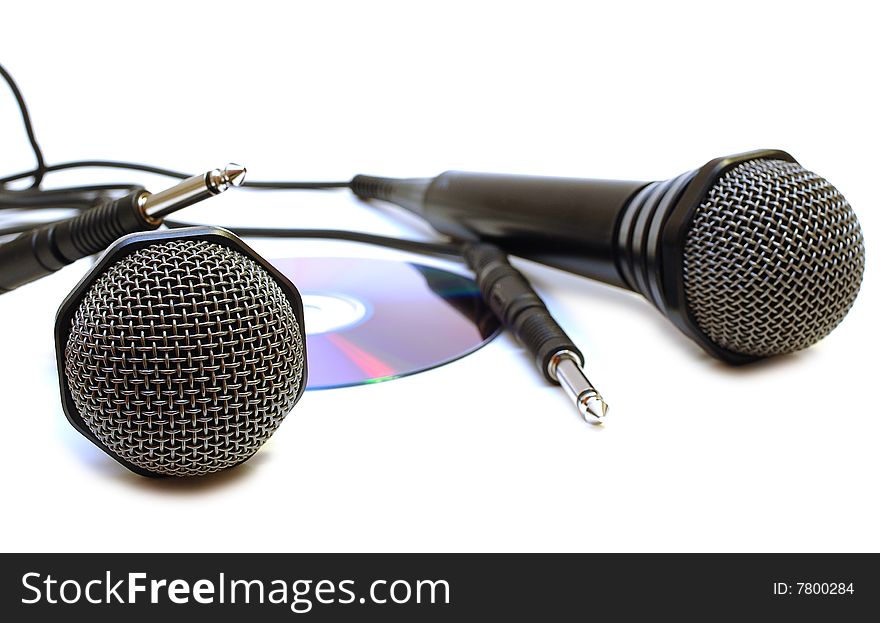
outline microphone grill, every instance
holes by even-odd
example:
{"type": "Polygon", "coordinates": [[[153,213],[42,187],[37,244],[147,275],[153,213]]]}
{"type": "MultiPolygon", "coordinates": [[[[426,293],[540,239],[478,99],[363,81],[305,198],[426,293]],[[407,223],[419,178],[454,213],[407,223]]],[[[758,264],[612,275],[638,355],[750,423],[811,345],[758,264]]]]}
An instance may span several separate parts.
{"type": "Polygon", "coordinates": [[[685,293],[689,309],[700,328],[713,342],[733,352],[764,357],[796,351],[816,343],[838,325],[853,304],[859,290],[864,269],[864,245],[861,229],[853,210],[841,193],[824,179],[794,163],[779,160],[757,159],[735,166],[717,182],[696,212],[685,242],[683,261],[685,293]]]}
{"type": "Polygon", "coordinates": [[[295,311],[281,287],[261,265],[238,251],[204,240],[181,239],[143,247],[109,266],[90,287],[73,316],[63,355],[65,376],[72,398],[85,425],[107,449],[124,460],[156,475],[189,476],[214,472],[245,461],[272,435],[298,398],[304,378],[304,342],[295,311]]]}

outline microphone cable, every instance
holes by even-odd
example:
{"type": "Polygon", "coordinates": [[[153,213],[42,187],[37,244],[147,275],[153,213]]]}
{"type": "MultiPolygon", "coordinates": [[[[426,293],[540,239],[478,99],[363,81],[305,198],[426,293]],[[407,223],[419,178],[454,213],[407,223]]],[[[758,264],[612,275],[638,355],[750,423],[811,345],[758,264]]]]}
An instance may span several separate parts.
{"type": "MultiPolygon", "coordinates": [[[[136,162],[109,160],[80,160],[47,165],[37,140],[27,105],[19,88],[7,70],[0,64],[0,74],[7,83],[17,103],[36,163],[33,169],[0,178],[0,210],[36,211],[49,209],[79,212],[91,209],[108,200],[130,193],[145,190],[143,186],[134,184],[108,184],[64,187],[53,189],[40,188],[46,175],[60,171],[85,168],[99,168],[129,170],[182,180],[192,178],[193,174],[136,162]],[[10,183],[31,178],[32,182],[29,188],[18,190],[6,188],[10,183]]],[[[461,245],[450,241],[426,242],[352,231],[328,229],[267,228],[232,227],[225,228],[240,236],[287,238],[332,239],[374,245],[412,253],[441,256],[464,262],[461,245]]],[[[257,190],[320,190],[351,189],[350,181],[245,181],[240,186],[257,190]]],[[[19,234],[57,221],[39,222],[23,221],[0,226],[0,236],[19,234]]],[[[186,227],[194,224],[165,219],[164,224],[169,227],[186,227]]]]}

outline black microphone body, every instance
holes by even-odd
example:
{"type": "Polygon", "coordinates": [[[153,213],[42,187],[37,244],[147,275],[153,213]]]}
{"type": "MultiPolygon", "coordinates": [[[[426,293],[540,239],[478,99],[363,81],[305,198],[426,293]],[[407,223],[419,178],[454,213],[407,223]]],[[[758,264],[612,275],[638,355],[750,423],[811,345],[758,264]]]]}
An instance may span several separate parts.
{"type": "Polygon", "coordinates": [[[356,193],[363,197],[381,198],[401,206],[423,217],[439,232],[464,240],[483,240],[501,246],[509,253],[603,281],[621,287],[628,287],[613,262],[616,254],[615,233],[620,214],[630,199],[649,182],[616,181],[447,171],[433,178],[405,179],[382,185],[383,178],[355,177],[356,193]],[[370,180],[380,180],[369,188],[370,180]]]}
{"type": "Polygon", "coordinates": [[[485,174],[450,171],[433,178],[401,179],[355,176],[350,185],[357,196],[391,201],[423,217],[438,231],[458,239],[488,241],[513,254],[641,293],[710,354],[735,364],[806,347],[828,333],[844,316],[856,296],[864,266],[864,251],[860,227],[847,201],[825,180],[803,169],[790,154],[777,150],[762,150],[720,158],[670,180],[655,182],[619,181],[485,174]],[[829,287],[839,290],[840,301],[803,302],[799,298],[829,287]],[[798,334],[796,324],[807,326],[798,334]]]}

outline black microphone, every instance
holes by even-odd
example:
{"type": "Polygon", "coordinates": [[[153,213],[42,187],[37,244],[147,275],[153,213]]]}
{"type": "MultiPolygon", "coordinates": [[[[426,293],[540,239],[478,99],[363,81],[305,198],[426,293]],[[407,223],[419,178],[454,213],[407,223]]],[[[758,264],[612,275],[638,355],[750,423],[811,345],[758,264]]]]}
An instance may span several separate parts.
{"type": "Polygon", "coordinates": [[[128,469],[145,476],[197,476],[229,468],[250,458],[275,431],[301,396],[307,383],[306,347],[301,296],[287,278],[230,232],[216,228],[200,227],[131,234],[113,244],[61,305],[56,322],[57,364],[64,411],[70,423],[88,439],[128,469]]]}
{"type": "Polygon", "coordinates": [[[357,196],[390,201],[423,217],[439,232],[464,240],[484,240],[500,246],[509,253],[639,292],[711,355],[734,364],[804,349],[827,335],[844,318],[858,294],[864,270],[864,244],[860,224],[845,197],[825,179],[805,169],[784,151],[764,150],[715,159],[700,168],[661,182],[631,182],[471,173],[450,171],[433,178],[397,179],[357,175],[350,184],[357,196]]]}

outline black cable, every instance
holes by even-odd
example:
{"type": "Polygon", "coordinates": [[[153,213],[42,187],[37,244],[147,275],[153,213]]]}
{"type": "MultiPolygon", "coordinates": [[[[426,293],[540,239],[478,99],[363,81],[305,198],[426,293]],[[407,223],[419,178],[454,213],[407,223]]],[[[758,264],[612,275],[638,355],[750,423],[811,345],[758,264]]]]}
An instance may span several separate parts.
{"type": "MultiPolygon", "coordinates": [[[[451,242],[431,242],[402,239],[388,236],[343,230],[323,229],[265,228],[222,226],[238,236],[245,237],[291,238],[308,239],[326,239],[347,241],[391,248],[397,250],[422,254],[442,256],[453,259],[462,260],[462,245],[451,242]]],[[[196,224],[177,221],[165,220],[164,224],[171,228],[191,227],[196,224]]]]}
{"type": "MultiPolygon", "coordinates": [[[[67,162],[46,166],[42,151],[37,142],[27,105],[19,88],[7,70],[0,64],[0,73],[11,89],[19,109],[28,138],[36,160],[36,167],[31,170],[0,178],[0,186],[5,186],[10,182],[33,177],[31,189],[38,189],[46,173],[78,168],[114,168],[139,171],[179,179],[190,178],[191,174],[160,167],[133,162],[106,160],[87,160],[67,162]]],[[[243,186],[258,189],[293,190],[312,190],[349,188],[349,181],[245,181],[243,186]]]]}
{"type": "Polygon", "coordinates": [[[266,181],[246,181],[241,185],[246,188],[276,190],[321,190],[346,189],[350,187],[350,181],[310,181],[306,182],[266,181]]]}
{"type": "MultiPolygon", "coordinates": [[[[45,191],[39,188],[46,173],[79,168],[116,168],[144,172],[179,179],[186,179],[192,175],[166,168],[130,162],[105,160],[91,160],[73,161],[47,166],[36,138],[28,108],[20,90],[8,71],[0,65],[0,73],[9,86],[17,103],[36,161],[36,169],[0,178],[0,209],[30,210],[47,208],[84,210],[97,206],[108,199],[110,191],[132,191],[144,188],[136,185],[101,185],[68,187],[45,191]],[[8,190],[4,188],[8,183],[32,177],[30,190],[8,190]]],[[[259,189],[276,189],[280,190],[349,188],[349,182],[316,182],[260,181],[254,182],[245,182],[244,186],[259,189]]],[[[18,223],[0,229],[0,235],[19,233],[34,227],[33,223],[18,223]]]]}
{"type": "Polygon", "coordinates": [[[26,132],[36,160],[36,167],[27,177],[33,177],[31,188],[38,188],[43,178],[45,170],[45,163],[42,151],[37,142],[27,106],[19,89],[12,77],[4,67],[0,64],[0,74],[7,83],[15,98],[18,105],[26,132]]]}
{"type": "MultiPolygon", "coordinates": [[[[178,179],[186,179],[193,176],[191,174],[160,167],[133,162],[106,160],[84,160],[66,162],[42,167],[43,174],[78,168],[112,168],[138,171],[178,179]]],[[[286,190],[309,190],[342,189],[349,188],[349,181],[245,181],[242,186],[255,189],[286,190]]],[[[0,178],[0,185],[26,178],[36,176],[36,169],[0,178]]]]}
{"type": "MultiPolygon", "coordinates": [[[[48,173],[77,168],[118,168],[130,170],[134,170],[180,179],[185,179],[190,176],[186,174],[168,169],[135,163],[113,161],[97,160],[84,160],[82,161],[74,161],[45,166],[43,172],[48,173]]],[[[0,179],[0,184],[4,184],[33,176],[34,171],[27,171],[8,176],[0,179]]]]}
{"type": "Polygon", "coordinates": [[[131,192],[135,190],[143,190],[144,186],[137,184],[107,183],[109,184],[96,184],[67,187],[48,189],[36,189],[10,190],[0,189],[0,197],[12,195],[26,197],[28,196],[33,197],[41,196],[50,197],[60,195],[71,192],[94,192],[92,193],[114,190],[125,192],[131,192]]]}
{"type": "Polygon", "coordinates": [[[57,220],[51,220],[43,222],[22,222],[6,227],[0,227],[0,237],[10,236],[14,234],[19,234],[31,230],[36,227],[40,227],[52,224],[52,223],[61,222],[57,220]]]}
{"type": "Polygon", "coordinates": [[[115,193],[120,195],[132,192],[145,190],[143,186],[134,184],[99,184],[60,188],[56,189],[32,189],[11,191],[0,189],[0,210],[9,209],[25,210],[44,209],[87,209],[106,199],[115,193]]]}
{"type": "MultiPolygon", "coordinates": [[[[133,162],[109,160],[82,160],[46,165],[35,135],[25,100],[10,74],[0,65],[0,71],[12,90],[19,108],[37,163],[35,169],[0,178],[0,209],[32,210],[53,208],[72,209],[80,211],[91,209],[109,199],[108,194],[114,191],[132,191],[144,189],[140,186],[129,184],[111,184],[67,187],[49,190],[38,188],[47,173],[80,168],[110,168],[136,171],[178,179],[190,178],[191,174],[166,168],[133,162]],[[29,190],[9,190],[4,188],[8,183],[29,178],[34,180],[29,190]]],[[[330,239],[376,245],[403,251],[461,259],[461,245],[450,242],[425,242],[342,230],[236,227],[226,228],[241,236],[288,238],[330,239]]],[[[350,181],[245,181],[243,187],[270,190],[318,190],[350,188],[350,181]]],[[[0,229],[0,236],[24,232],[47,223],[32,223],[15,223],[0,229]]],[[[165,220],[168,227],[184,227],[192,224],[165,220]]]]}

